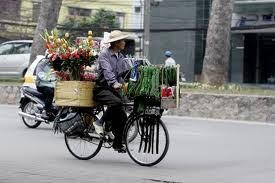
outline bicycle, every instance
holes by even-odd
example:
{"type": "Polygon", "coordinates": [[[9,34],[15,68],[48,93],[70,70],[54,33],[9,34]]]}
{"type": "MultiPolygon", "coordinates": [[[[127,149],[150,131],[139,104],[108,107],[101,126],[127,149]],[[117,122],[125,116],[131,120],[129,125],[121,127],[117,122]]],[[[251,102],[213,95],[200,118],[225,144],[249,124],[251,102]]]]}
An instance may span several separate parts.
{"type": "MultiPolygon", "coordinates": [[[[161,118],[163,110],[156,106],[149,106],[141,113],[137,113],[134,109],[134,104],[124,103],[124,106],[132,109],[131,113],[128,117],[126,124],[124,128],[123,140],[126,146],[126,150],[131,159],[136,163],[143,166],[153,166],[159,163],[166,155],[169,147],[169,135],[166,127],[161,118]]],[[[96,133],[92,123],[93,121],[99,119],[98,114],[104,111],[104,107],[100,105],[93,108],[75,108],[70,111],[73,117],[68,120],[67,129],[63,128],[65,142],[66,146],[71,154],[78,159],[83,160],[89,160],[97,155],[102,147],[107,148],[111,148],[112,146],[113,140],[106,135],[100,135],[96,133]]],[[[55,123],[61,125],[66,120],[58,118],[55,123]]],[[[64,110],[68,110],[65,107],[64,110]]],[[[63,113],[61,111],[59,115],[63,113]]]]}

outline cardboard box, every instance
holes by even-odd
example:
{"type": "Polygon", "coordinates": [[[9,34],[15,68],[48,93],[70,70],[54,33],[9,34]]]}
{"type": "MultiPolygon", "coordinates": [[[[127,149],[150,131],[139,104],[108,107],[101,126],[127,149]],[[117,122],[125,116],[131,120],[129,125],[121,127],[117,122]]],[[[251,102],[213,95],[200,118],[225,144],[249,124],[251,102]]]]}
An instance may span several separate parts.
{"type": "Polygon", "coordinates": [[[86,81],[59,81],[56,83],[55,94],[55,104],[58,106],[65,106],[86,107],[93,107],[96,105],[93,99],[93,89],[95,85],[95,83],[94,82],[86,81]]]}

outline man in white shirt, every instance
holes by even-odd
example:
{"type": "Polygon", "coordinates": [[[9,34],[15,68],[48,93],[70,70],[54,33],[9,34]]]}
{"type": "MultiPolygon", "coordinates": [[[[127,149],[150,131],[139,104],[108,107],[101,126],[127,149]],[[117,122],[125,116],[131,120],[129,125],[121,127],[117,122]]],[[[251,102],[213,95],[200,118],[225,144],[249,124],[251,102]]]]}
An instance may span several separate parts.
{"type": "Polygon", "coordinates": [[[172,58],[172,52],[170,51],[165,51],[165,55],[167,58],[165,61],[165,66],[175,66],[176,64],[175,60],[172,58]]]}

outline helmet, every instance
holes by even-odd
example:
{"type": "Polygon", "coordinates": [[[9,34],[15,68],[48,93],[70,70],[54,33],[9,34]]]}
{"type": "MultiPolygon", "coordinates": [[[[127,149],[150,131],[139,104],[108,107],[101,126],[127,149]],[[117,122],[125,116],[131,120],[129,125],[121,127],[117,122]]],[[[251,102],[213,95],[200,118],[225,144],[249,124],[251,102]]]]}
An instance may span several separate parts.
{"type": "Polygon", "coordinates": [[[172,56],[172,52],[170,51],[165,51],[165,56],[170,57],[172,56]]]}

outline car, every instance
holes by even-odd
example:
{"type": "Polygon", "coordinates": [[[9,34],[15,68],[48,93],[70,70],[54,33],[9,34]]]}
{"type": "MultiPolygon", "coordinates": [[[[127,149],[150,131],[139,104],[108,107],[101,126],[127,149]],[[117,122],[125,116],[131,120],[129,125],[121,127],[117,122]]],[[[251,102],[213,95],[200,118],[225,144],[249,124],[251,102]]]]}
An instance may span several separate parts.
{"type": "Polygon", "coordinates": [[[32,45],[32,40],[13,40],[15,41],[10,41],[0,44],[0,76],[11,77],[9,76],[24,77],[25,74],[27,70],[29,63],[32,45]]]}

